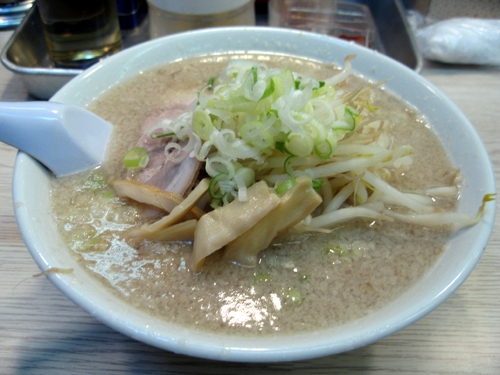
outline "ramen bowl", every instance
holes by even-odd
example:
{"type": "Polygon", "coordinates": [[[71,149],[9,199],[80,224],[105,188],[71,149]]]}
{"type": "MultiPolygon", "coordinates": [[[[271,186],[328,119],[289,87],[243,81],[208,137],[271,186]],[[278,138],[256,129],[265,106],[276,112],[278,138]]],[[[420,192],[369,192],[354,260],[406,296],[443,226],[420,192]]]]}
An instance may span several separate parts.
{"type": "MultiPolygon", "coordinates": [[[[209,359],[248,362],[266,362],[296,360],[324,356],[354,349],[374,342],[408,326],[440,305],[464,282],[479,260],[488,241],[493,225],[496,203],[489,203],[480,223],[455,233],[451,238],[439,259],[419,281],[399,297],[383,307],[363,317],[344,324],[316,331],[285,335],[245,337],[206,332],[169,323],[131,306],[107,289],[78,263],[62,240],[51,213],[50,186],[53,175],[39,163],[20,151],[15,165],[13,187],[16,218],[23,238],[35,261],[43,271],[53,267],[73,269],[71,274],[48,273],[49,279],[69,298],[97,319],[120,332],[145,343],[177,353],[209,359]]],[[[438,89],[410,69],[387,57],[371,50],[318,34],[285,29],[245,28],[211,29],[179,34],[151,41],[121,52],[88,69],[64,86],[51,100],[86,107],[98,97],[130,77],[169,62],[196,56],[237,52],[259,52],[292,55],[341,66],[346,55],[356,54],[354,72],[362,75],[369,80],[378,81],[393,77],[384,87],[415,107],[426,117],[448,152],[454,167],[459,168],[464,178],[457,210],[474,216],[484,195],[496,191],[491,165],[484,147],[473,127],[456,106],[438,89]]]]}

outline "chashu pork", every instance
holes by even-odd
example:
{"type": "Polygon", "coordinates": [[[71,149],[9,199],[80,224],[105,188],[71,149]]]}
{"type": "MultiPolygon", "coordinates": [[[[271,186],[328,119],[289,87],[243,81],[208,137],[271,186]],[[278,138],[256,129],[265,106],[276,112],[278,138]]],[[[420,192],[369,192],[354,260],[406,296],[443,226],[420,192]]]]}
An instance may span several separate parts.
{"type": "MultiPolygon", "coordinates": [[[[135,173],[134,177],[137,181],[154,186],[160,189],[183,196],[191,190],[200,170],[201,163],[195,158],[187,156],[180,162],[175,162],[166,158],[165,153],[165,146],[171,141],[172,137],[166,137],[154,139],[148,134],[148,131],[165,119],[173,120],[186,111],[191,105],[193,98],[189,98],[166,107],[156,109],[150,112],[146,118],[141,128],[142,134],[136,146],[137,147],[143,147],[148,152],[149,162],[145,168],[135,173]]],[[[179,142],[180,146],[184,146],[185,142],[179,142]]]]}

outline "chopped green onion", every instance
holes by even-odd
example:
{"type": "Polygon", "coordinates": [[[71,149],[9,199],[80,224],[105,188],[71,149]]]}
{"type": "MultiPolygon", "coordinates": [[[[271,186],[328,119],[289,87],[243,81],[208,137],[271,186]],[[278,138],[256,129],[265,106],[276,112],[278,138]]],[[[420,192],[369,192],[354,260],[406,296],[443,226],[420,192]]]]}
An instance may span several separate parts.
{"type": "Polygon", "coordinates": [[[324,183],[324,180],[322,179],[314,179],[312,180],[313,188],[314,190],[319,191],[324,183]]]}
{"type": "Polygon", "coordinates": [[[327,247],[322,250],[322,252],[327,253],[336,253],[340,255],[342,255],[346,252],[345,251],[343,248],[337,247],[327,247]]]}
{"type": "Polygon", "coordinates": [[[278,111],[274,109],[270,109],[272,110],[269,110],[268,115],[269,117],[269,114],[273,114],[279,119],[278,111]]]}
{"type": "Polygon", "coordinates": [[[255,173],[253,169],[245,167],[241,167],[235,172],[235,176],[241,176],[242,179],[246,187],[249,187],[255,183],[255,173]]]}
{"type": "Polygon", "coordinates": [[[288,299],[295,305],[299,305],[302,301],[303,297],[301,292],[299,290],[295,289],[291,289],[288,293],[288,299]]]}
{"type": "Polygon", "coordinates": [[[356,117],[359,116],[359,112],[355,109],[349,106],[346,106],[345,108],[344,119],[350,127],[351,128],[348,130],[353,130],[355,126],[356,122],[356,117]]]}
{"type": "Polygon", "coordinates": [[[272,95],[273,99],[276,100],[280,97],[284,95],[285,95],[286,91],[284,80],[279,78],[278,76],[275,76],[271,78],[272,84],[274,85],[275,89],[272,95]]]}
{"type": "Polygon", "coordinates": [[[250,113],[254,111],[257,103],[248,99],[243,96],[235,96],[224,101],[222,108],[228,111],[233,112],[246,112],[250,113]]]}
{"type": "Polygon", "coordinates": [[[349,130],[353,130],[355,126],[355,118],[352,112],[348,110],[347,106],[344,115],[344,120],[349,126],[349,130]]]}
{"type": "Polygon", "coordinates": [[[334,87],[333,86],[325,85],[321,86],[320,82],[320,87],[316,90],[313,93],[313,98],[323,97],[323,95],[325,99],[332,99],[335,97],[336,91],[334,87]]]}
{"type": "Polygon", "coordinates": [[[296,178],[291,178],[280,184],[275,188],[275,192],[280,196],[284,194],[293,187],[294,183],[295,185],[296,178]]]}
{"type": "Polygon", "coordinates": [[[322,159],[326,160],[330,158],[333,153],[333,147],[331,143],[327,140],[324,140],[324,141],[314,147],[314,151],[316,155],[322,159]]]}
{"type": "Polygon", "coordinates": [[[275,148],[281,152],[282,153],[287,154],[291,156],[295,156],[285,147],[285,142],[276,141],[275,144],[275,148]]]}
{"type": "Polygon", "coordinates": [[[345,110],[354,116],[359,116],[359,112],[357,110],[350,106],[346,106],[345,110]]]}
{"type": "Polygon", "coordinates": [[[280,73],[280,75],[289,86],[290,87],[295,87],[295,80],[293,74],[294,73],[290,70],[285,70],[280,73]]]}
{"type": "Polygon", "coordinates": [[[354,129],[354,128],[351,124],[343,120],[338,120],[334,122],[332,126],[332,130],[337,131],[343,131],[341,132],[350,131],[354,129]]]}
{"type": "Polygon", "coordinates": [[[192,123],[194,132],[203,140],[208,140],[214,129],[212,121],[209,115],[203,110],[197,109],[194,113],[192,123]]]}
{"type": "MultiPolygon", "coordinates": [[[[269,84],[266,88],[262,97],[261,96],[261,100],[269,97],[274,93],[275,89],[275,85],[274,80],[271,79],[269,84]]],[[[276,110],[270,110],[276,112],[276,117],[278,117],[277,112],[276,110]]]]}
{"type": "Polygon", "coordinates": [[[289,150],[291,154],[301,157],[305,157],[310,155],[313,150],[314,146],[314,142],[312,138],[307,134],[292,133],[288,135],[285,145],[288,150],[289,150]]]}
{"type": "Polygon", "coordinates": [[[149,136],[153,139],[156,139],[166,137],[175,136],[175,133],[173,132],[170,133],[157,135],[153,135],[149,136]]]}
{"type": "Polygon", "coordinates": [[[292,176],[294,171],[293,170],[291,166],[291,160],[297,156],[290,156],[285,159],[284,166],[284,170],[288,175],[292,176]]]}
{"type": "Polygon", "coordinates": [[[258,148],[263,149],[270,148],[273,144],[274,140],[268,130],[264,130],[262,122],[258,121],[251,121],[253,122],[248,122],[241,127],[240,130],[241,137],[246,141],[258,148]]]}
{"type": "Polygon", "coordinates": [[[149,157],[147,153],[146,149],[142,148],[143,147],[140,147],[129,150],[124,156],[123,159],[125,167],[132,170],[144,168],[149,163],[149,157]]]}
{"type": "Polygon", "coordinates": [[[253,76],[253,80],[254,84],[257,83],[258,79],[258,72],[257,67],[253,67],[251,68],[253,76]]]}
{"type": "Polygon", "coordinates": [[[275,148],[281,152],[281,153],[285,153],[286,152],[285,143],[283,142],[277,142],[279,141],[275,142],[275,148]]]}
{"type": "Polygon", "coordinates": [[[219,173],[211,179],[208,190],[209,194],[212,199],[221,199],[224,197],[225,193],[220,190],[219,183],[221,181],[227,181],[228,177],[228,175],[224,173],[219,173]]]}
{"type": "Polygon", "coordinates": [[[262,274],[255,275],[253,279],[255,281],[253,282],[262,281],[266,281],[270,279],[271,277],[269,273],[260,273],[262,274]]]}

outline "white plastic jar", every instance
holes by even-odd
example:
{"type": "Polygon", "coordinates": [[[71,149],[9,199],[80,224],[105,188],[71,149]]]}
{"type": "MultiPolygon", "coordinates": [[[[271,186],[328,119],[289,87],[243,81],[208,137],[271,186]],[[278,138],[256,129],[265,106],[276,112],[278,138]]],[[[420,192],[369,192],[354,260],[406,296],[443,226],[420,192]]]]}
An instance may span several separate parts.
{"type": "Polygon", "coordinates": [[[150,23],[150,38],[156,38],[165,35],[190,30],[202,28],[228,26],[251,25],[255,25],[255,21],[254,0],[148,0],[150,23]]]}

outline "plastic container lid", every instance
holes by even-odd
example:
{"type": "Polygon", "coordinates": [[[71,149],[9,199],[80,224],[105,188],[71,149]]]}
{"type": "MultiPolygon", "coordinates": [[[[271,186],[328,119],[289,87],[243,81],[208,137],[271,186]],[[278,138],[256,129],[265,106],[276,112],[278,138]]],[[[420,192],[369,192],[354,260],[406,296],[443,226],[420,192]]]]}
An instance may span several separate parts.
{"type": "Polygon", "coordinates": [[[198,15],[215,14],[230,11],[238,8],[250,2],[252,0],[148,0],[150,4],[167,11],[181,14],[198,15]]]}

